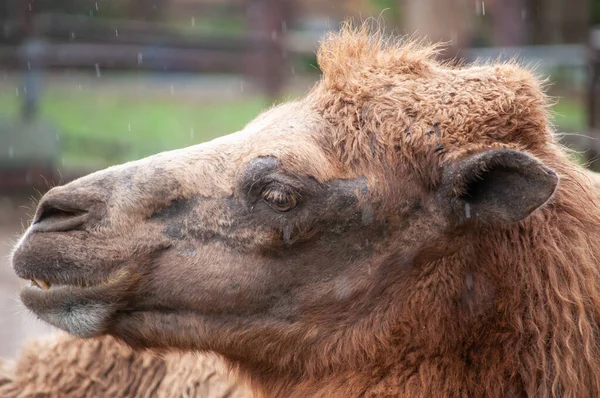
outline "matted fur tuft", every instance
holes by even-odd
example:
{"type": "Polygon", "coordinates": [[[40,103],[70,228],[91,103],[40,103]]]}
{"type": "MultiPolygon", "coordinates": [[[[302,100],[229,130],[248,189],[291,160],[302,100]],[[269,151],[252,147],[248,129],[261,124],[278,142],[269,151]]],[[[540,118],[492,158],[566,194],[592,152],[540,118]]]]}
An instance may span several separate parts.
{"type": "Polygon", "coordinates": [[[340,89],[355,79],[359,79],[372,70],[384,74],[410,74],[421,75],[430,69],[431,64],[435,63],[435,57],[441,48],[441,44],[429,44],[423,39],[419,40],[415,37],[401,38],[388,35],[381,29],[372,28],[368,21],[357,26],[350,22],[342,23],[340,31],[328,33],[321,43],[317,52],[318,63],[324,75],[324,80],[329,89],[340,89]]]}
{"type": "MultiPolygon", "coordinates": [[[[466,151],[495,146],[529,150],[535,153],[538,148],[553,141],[549,112],[550,100],[544,92],[544,84],[534,72],[520,66],[513,60],[501,63],[460,67],[446,62],[438,62],[435,58],[441,47],[413,38],[390,37],[366,23],[357,26],[347,22],[339,32],[328,34],[318,50],[318,62],[323,72],[322,80],[308,96],[318,110],[330,124],[329,133],[320,145],[332,152],[332,157],[341,160],[341,169],[351,168],[360,173],[378,166],[392,170],[405,165],[420,167],[428,163],[436,164],[454,149],[466,151]]],[[[416,170],[425,179],[435,179],[428,170],[416,170]]]]}
{"type": "Polygon", "coordinates": [[[189,353],[185,354],[173,353],[161,355],[147,351],[135,351],[110,337],[84,340],[66,335],[59,335],[26,343],[16,363],[3,362],[0,358],[0,398],[52,397],[76,398],[85,397],[162,397],[249,398],[253,396],[249,390],[239,383],[228,379],[226,369],[216,357],[189,353]]]}

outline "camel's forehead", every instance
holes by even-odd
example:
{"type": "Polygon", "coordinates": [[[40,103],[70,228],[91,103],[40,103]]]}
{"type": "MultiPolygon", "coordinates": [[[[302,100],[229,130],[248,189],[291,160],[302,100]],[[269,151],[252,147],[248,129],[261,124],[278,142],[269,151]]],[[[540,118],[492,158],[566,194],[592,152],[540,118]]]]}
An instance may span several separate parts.
{"type": "Polygon", "coordinates": [[[236,170],[243,169],[245,165],[257,158],[264,157],[273,157],[278,159],[281,166],[289,173],[309,174],[319,179],[326,180],[334,177],[330,167],[331,160],[327,158],[319,143],[318,136],[322,134],[325,129],[322,116],[307,103],[300,101],[294,101],[277,106],[264,112],[248,124],[240,131],[220,138],[206,144],[195,147],[189,148],[189,155],[192,159],[197,156],[203,160],[208,152],[214,157],[225,158],[229,165],[236,170]]]}
{"type": "Polygon", "coordinates": [[[301,101],[295,101],[278,106],[264,113],[248,124],[241,133],[239,139],[244,143],[238,146],[239,154],[239,163],[244,164],[257,157],[270,156],[277,158],[287,172],[311,175],[321,180],[327,180],[335,177],[331,159],[327,157],[320,145],[320,137],[326,133],[327,127],[321,114],[307,102],[301,101]]]}

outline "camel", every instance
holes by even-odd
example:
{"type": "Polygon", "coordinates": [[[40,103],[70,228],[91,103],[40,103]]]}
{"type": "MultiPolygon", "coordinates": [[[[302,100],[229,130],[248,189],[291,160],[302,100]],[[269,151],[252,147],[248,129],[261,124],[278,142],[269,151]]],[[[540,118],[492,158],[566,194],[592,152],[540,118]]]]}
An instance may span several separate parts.
{"type": "Polygon", "coordinates": [[[12,263],[17,276],[33,282],[21,292],[22,303],[41,319],[81,339],[113,337],[136,349],[151,349],[159,352],[214,353],[259,397],[515,397],[519,396],[564,397],[600,396],[600,207],[587,172],[572,162],[553,134],[542,79],[514,62],[456,66],[435,61],[436,47],[391,38],[363,26],[348,26],[324,39],[317,53],[323,76],[304,98],[270,108],[238,132],[207,143],[160,154],[100,171],[49,191],[40,202],[32,223],[14,249],[12,263]]]}

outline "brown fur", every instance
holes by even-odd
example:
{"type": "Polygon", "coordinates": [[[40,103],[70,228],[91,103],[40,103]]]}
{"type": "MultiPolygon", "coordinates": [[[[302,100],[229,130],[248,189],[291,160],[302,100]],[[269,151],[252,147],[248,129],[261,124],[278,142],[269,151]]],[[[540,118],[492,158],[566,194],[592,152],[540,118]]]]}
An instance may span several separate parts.
{"type": "Polygon", "coordinates": [[[161,356],[150,352],[137,352],[109,337],[91,340],[84,340],[65,335],[28,342],[24,348],[15,364],[4,363],[0,361],[0,365],[4,365],[4,371],[0,366],[0,397],[6,398],[47,397],[166,397],[249,398],[252,394],[242,386],[227,379],[225,370],[215,357],[173,353],[161,356]]]}
{"type": "Polygon", "coordinates": [[[16,249],[12,263],[21,278],[43,278],[69,286],[46,293],[32,289],[23,291],[23,302],[43,319],[82,337],[110,334],[136,347],[217,352],[264,396],[306,397],[389,396],[415,397],[498,396],[582,397],[600,395],[600,270],[600,209],[597,195],[583,169],[572,163],[553,137],[548,115],[548,100],[537,77],[514,63],[453,67],[434,61],[435,48],[390,40],[365,28],[346,28],[324,41],[317,55],[324,77],[304,99],[269,110],[239,133],[220,140],[105,170],[49,192],[43,199],[33,224],[16,249]],[[273,209],[288,206],[290,210],[280,214],[273,209]],[[77,287],[83,280],[90,288],[77,287]]]}

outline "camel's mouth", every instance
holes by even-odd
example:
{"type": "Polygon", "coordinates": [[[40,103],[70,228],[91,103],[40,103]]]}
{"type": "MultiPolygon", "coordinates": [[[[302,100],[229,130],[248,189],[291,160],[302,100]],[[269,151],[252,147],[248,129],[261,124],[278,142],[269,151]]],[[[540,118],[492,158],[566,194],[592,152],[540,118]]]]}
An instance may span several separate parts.
{"type": "Polygon", "coordinates": [[[110,285],[110,283],[91,283],[80,281],[69,283],[53,281],[47,279],[35,278],[31,278],[29,286],[25,286],[22,291],[22,294],[29,294],[29,292],[34,292],[31,294],[46,295],[41,297],[46,297],[51,294],[68,291],[74,293],[83,293],[87,290],[88,291],[110,285]]]}
{"type": "Polygon", "coordinates": [[[124,294],[131,285],[131,273],[124,269],[120,269],[106,279],[92,283],[79,279],[68,282],[62,279],[60,281],[47,278],[33,277],[29,286],[23,288],[20,295],[22,302],[41,319],[57,327],[80,337],[91,337],[104,333],[110,320],[122,303],[124,294]]]}
{"type": "Polygon", "coordinates": [[[41,279],[31,279],[31,285],[32,287],[35,286],[44,290],[48,290],[50,288],[51,284],[41,279]]]}
{"type": "MultiPolygon", "coordinates": [[[[31,281],[31,287],[35,287],[44,290],[56,289],[61,288],[67,286],[73,286],[71,285],[62,283],[58,283],[50,282],[44,279],[34,278],[31,281]]],[[[85,281],[75,285],[78,287],[87,288],[93,285],[85,281]]]]}
{"type": "Polygon", "coordinates": [[[40,277],[29,276],[30,284],[26,289],[31,289],[51,293],[63,289],[78,289],[82,290],[103,287],[109,287],[122,280],[127,278],[130,274],[126,269],[122,269],[115,272],[103,279],[98,279],[93,281],[83,278],[67,278],[61,275],[61,278],[49,278],[48,276],[40,277]]]}

